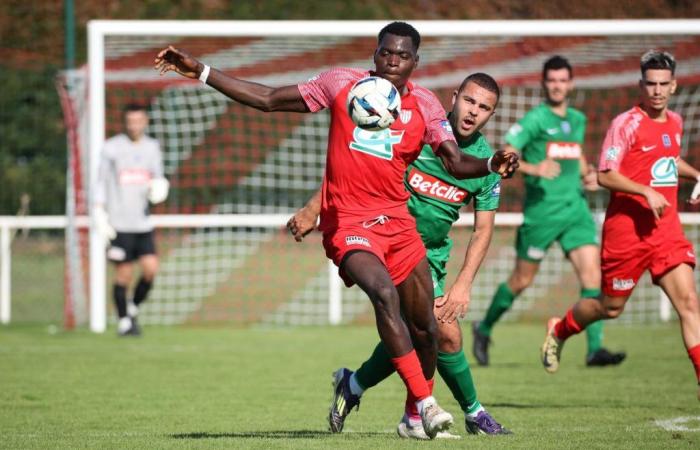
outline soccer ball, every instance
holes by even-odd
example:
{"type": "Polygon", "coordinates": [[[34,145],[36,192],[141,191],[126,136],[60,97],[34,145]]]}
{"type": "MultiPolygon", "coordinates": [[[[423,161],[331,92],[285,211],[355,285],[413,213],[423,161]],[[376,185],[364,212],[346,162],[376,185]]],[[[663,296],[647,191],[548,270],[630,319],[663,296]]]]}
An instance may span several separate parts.
{"type": "Polygon", "coordinates": [[[388,128],[398,116],[400,112],[401,100],[399,92],[391,82],[381,77],[371,76],[357,81],[354,86],[350,89],[347,100],[348,115],[359,128],[370,131],[379,131],[388,128]]]}

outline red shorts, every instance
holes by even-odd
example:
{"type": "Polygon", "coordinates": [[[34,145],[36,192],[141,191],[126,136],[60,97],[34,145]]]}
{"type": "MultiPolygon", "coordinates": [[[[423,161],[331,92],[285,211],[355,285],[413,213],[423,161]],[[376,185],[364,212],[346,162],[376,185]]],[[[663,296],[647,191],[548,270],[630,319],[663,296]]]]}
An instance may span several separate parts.
{"type": "Polygon", "coordinates": [[[664,236],[663,242],[653,244],[646,241],[640,241],[635,245],[623,247],[619,246],[606,245],[606,239],[603,240],[601,252],[602,290],[604,294],[611,296],[629,296],[645,270],[649,270],[654,284],[658,284],[659,279],[668,272],[683,263],[687,264],[694,268],[696,259],[693,246],[681,232],[664,236]]]}
{"type": "MultiPolygon", "coordinates": [[[[324,230],[323,237],[323,244],[327,257],[333,261],[339,267],[346,254],[353,251],[364,251],[374,254],[385,265],[395,286],[404,281],[421,260],[425,257],[426,251],[416,227],[415,219],[411,217],[393,217],[379,216],[384,218],[357,222],[345,220],[333,229],[324,230]]],[[[351,287],[354,283],[341,268],[340,275],[347,287],[351,287]]]]}

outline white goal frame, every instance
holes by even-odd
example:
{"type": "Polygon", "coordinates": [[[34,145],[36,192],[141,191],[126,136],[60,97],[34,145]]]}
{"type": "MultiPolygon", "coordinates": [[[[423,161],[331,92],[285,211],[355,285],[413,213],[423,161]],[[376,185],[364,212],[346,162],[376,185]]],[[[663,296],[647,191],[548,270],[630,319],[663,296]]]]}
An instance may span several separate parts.
{"type": "MultiPolygon", "coordinates": [[[[89,106],[90,121],[89,134],[89,182],[91,187],[96,183],[99,156],[105,137],[105,60],[104,45],[105,37],[110,35],[169,36],[278,36],[294,34],[325,36],[341,34],[347,36],[374,36],[389,21],[129,21],[96,20],[88,22],[89,106]]],[[[410,21],[425,36],[569,36],[573,35],[590,36],[611,36],[648,34],[661,35],[700,34],[700,20],[692,19],[672,20],[545,20],[523,21],[410,21]]],[[[103,243],[94,226],[93,208],[89,208],[91,221],[89,242],[90,278],[89,286],[90,308],[90,329],[94,332],[103,333],[106,328],[106,262],[103,243]]]]}

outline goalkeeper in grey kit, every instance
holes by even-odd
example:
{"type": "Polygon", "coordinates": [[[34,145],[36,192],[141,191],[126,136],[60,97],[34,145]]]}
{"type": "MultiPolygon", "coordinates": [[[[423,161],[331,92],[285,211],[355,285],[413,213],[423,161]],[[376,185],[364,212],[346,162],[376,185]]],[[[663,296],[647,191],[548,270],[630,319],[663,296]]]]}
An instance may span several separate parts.
{"type": "Polygon", "coordinates": [[[140,336],[140,329],[136,320],[140,305],[146,298],[153,284],[158,267],[152,224],[149,219],[149,204],[161,203],[167,198],[169,183],[164,177],[161,153],[158,141],[145,134],[149,119],[145,107],[131,103],[125,107],[123,115],[125,132],[106,140],[101,157],[98,179],[94,197],[95,225],[108,247],[106,257],[115,264],[113,298],[119,318],[118,336],[140,336]],[[135,261],[141,266],[141,275],[133,291],[131,301],[127,301],[127,292],[132,281],[135,261]]]}

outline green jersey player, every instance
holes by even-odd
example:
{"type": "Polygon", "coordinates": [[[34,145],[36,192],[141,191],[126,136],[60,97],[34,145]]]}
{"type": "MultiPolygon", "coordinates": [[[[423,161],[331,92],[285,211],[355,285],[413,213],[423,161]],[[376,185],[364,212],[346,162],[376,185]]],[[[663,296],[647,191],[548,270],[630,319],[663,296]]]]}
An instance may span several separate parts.
{"type": "MultiPolygon", "coordinates": [[[[571,65],[562,56],[554,56],[544,63],[542,77],[542,86],[546,96],[546,101],[528,112],[523,118],[511,127],[506,136],[507,150],[522,153],[520,169],[525,177],[524,222],[518,229],[516,243],[517,258],[515,267],[507,281],[499,285],[483,320],[473,324],[473,353],[479,364],[485,367],[489,362],[488,348],[493,326],[521,292],[532,284],[540,263],[551,244],[557,241],[572,264],[581,283],[580,298],[599,298],[601,273],[597,233],[583,190],[597,190],[596,173],[588,164],[582,151],[587,117],[581,112],[568,106],[567,97],[573,88],[573,75],[571,65]]],[[[588,345],[587,366],[601,366],[620,363],[625,358],[625,353],[611,353],[602,347],[602,321],[587,327],[588,345]]]]}
{"type": "MultiPolygon", "coordinates": [[[[438,371],[464,411],[466,430],[472,434],[507,434],[507,430],[497,423],[479,403],[468,363],[463,352],[461,330],[457,319],[465,315],[470,299],[470,290],[477,271],[485,256],[493,233],[495,213],[499,203],[500,177],[497,173],[474,179],[459,180],[451,176],[427,145],[418,158],[408,168],[404,179],[406,188],[410,195],[408,206],[417,223],[417,227],[426,248],[433,281],[435,302],[434,311],[438,324],[438,371]],[[445,289],[446,266],[453,243],[448,234],[453,224],[459,217],[459,208],[473,201],[475,213],[475,227],[460,271],[455,282],[449,289],[445,289]]],[[[476,157],[487,158],[494,153],[480,130],[494,113],[500,93],[497,83],[488,74],[476,73],[466,78],[453,96],[453,109],[449,117],[450,125],[462,151],[476,157]]],[[[376,347],[370,358],[355,372],[342,368],[335,373],[335,387],[330,416],[342,422],[353,407],[358,404],[363,391],[374,386],[394,372],[391,359],[381,342],[376,347]]],[[[399,435],[406,438],[428,439],[414,404],[415,399],[407,398],[405,413],[397,429],[399,435]]],[[[298,240],[314,227],[318,207],[313,199],[289,221],[288,226],[298,240]]],[[[457,437],[446,433],[439,433],[438,437],[457,437]]]]}

